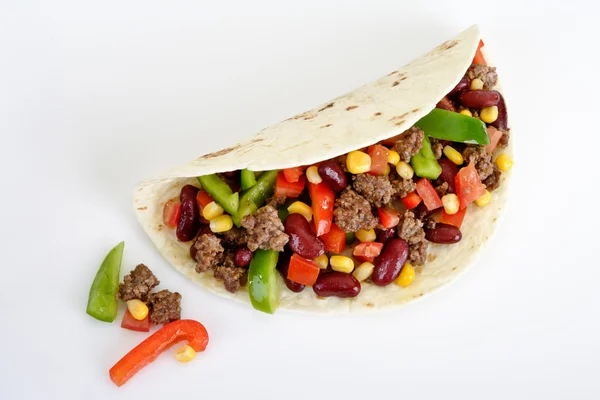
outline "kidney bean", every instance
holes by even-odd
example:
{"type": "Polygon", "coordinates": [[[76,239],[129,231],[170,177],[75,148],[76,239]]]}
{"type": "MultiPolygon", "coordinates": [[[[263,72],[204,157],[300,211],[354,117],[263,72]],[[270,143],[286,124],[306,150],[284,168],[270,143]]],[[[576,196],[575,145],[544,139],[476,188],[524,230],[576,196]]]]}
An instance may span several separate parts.
{"type": "Polygon", "coordinates": [[[239,170],[237,170],[233,171],[223,172],[222,175],[223,175],[228,179],[237,179],[240,172],[239,170]]]}
{"type": "Polygon", "coordinates": [[[441,207],[436,209],[431,210],[430,211],[422,201],[417,207],[412,210],[414,213],[416,218],[422,220],[426,217],[433,214],[437,211],[441,209],[441,207]]]}
{"type": "Polygon", "coordinates": [[[457,165],[453,163],[453,162],[446,158],[442,158],[438,160],[439,165],[442,167],[442,171],[439,177],[440,179],[448,184],[448,193],[456,193],[455,184],[455,177],[458,173],[458,169],[457,165]]]}
{"type": "Polygon", "coordinates": [[[385,286],[393,282],[398,276],[408,257],[409,250],[408,245],[403,239],[396,238],[389,241],[384,248],[380,256],[377,257],[374,262],[375,267],[371,278],[374,284],[378,286],[385,286]]]}
{"type": "Polygon", "coordinates": [[[458,99],[461,104],[466,107],[473,108],[481,108],[493,106],[498,104],[500,97],[497,91],[483,90],[468,90],[462,92],[458,95],[458,99]]]}
{"type": "Polygon", "coordinates": [[[239,247],[236,251],[234,255],[234,262],[236,266],[241,267],[248,267],[250,263],[253,256],[253,252],[248,249],[247,247],[243,246],[244,247],[239,247]]]}
{"type": "Polygon", "coordinates": [[[377,233],[377,241],[385,244],[396,236],[396,232],[395,228],[388,228],[390,229],[380,230],[377,233]]]}
{"type": "Polygon", "coordinates": [[[470,84],[469,80],[465,75],[452,90],[447,94],[450,95],[460,92],[469,88],[470,84]]]}
{"type": "Polygon", "coordinates": [[[324,242],[315,235],[306,219],[300,214],[293,213],[288,216],[285,222],[285,231],[289,236],[288,246],[293,251],[300,256],[307,259],[313,259],[321,255],[325,252],[324,242]]]}
{"type": "Polygon", "coordinates": [[[196,235],[200,226],[200,216],[197,202],[196,202],[195,196],[191,198],[185,198],[181,204],[181,212],[176,231],[176,235],[179,241],[186,242],[192,240],[196,235]]]}
{"type": "Polygon", "coordinates": [[[276,268],[281,274],[283,278],[288,289],[294,292],[298,293],[304,290],[305,285],[287,279],[287,274],[288,272],[290,259],[291,255],[289,251],[284,251],[286,252],[280,253],[279,259],[276,268]]]}
{"type": "Polygon", "coordinates": [[[314,293],[322,297],[329,297],[331,296],[343,298],[355,297],[361,292],[361,284],[353,275],[340,272],[333,272],[320,275],[313,286],[314,293]]]}
{"type": "Polygon", "coordinates": [[[507,128],[507,112],[505,102],[503,97],[501,93],[495,91],[498,95],[499,96],[499,100],[497,105],[498,109],[498,118],[491,125],[501,130],[506,130],[507,128]]]}
{"type": "Polygon", "coordinates": [[[439,244],[451,244],[459,242],[462,238],[462,234],[460,230],[456,227],[452,225],[441,223],[437,223],[435,229],[425,229],[425,237],[428,241],[439,244]]]}
{"type": "Polygon", "coordinates": [[[339,163],[334,160],[328,160],[323,162],[319,165],[318,170],[320,176],[330,189],[336,192],[340,192],[345,189],[348,183],[347,177],[345,173],[339,164],[339,163]]]}
{"type": "Polygon", "coordinates": [[[196,196],[199,190],[199,189],[191,185],[186,185],[182,187],[180,194],[180,200],[182,204],[186,199],[196,199],[196,196]]]}
{"type": "Polygon", "coordinates": [[[443,109],[449,111],[456,111],[454,106],[448,97],[444,97],[437,103],[436,108],[443,109]]]}

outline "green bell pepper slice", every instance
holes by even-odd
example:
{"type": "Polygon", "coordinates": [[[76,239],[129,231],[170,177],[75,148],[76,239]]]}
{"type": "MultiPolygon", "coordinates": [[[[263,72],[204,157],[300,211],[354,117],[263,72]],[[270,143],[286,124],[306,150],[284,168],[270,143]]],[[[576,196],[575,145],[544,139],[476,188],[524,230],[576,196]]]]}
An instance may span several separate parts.
{"type": "Polygon", "coordinates": [[[121,242],[108,253],[97,272],[97,273],[90,289],[87,306],[86,313],[98,320],[108,322],[113,322],[117,315],[117,300],[116,296],[118,291],[120,270],[124,246],[124,242],[121,242]]]}
{"type": "Polygon", "coordinates": [[[442,169],[434,155],[431,143],[426,133],[422,142],[422,146],[419,152],[413,156],[411,158],[410,162],[414,169],[416,176],[422,177],[434,180],[440,176],[442,169]]]}
{"type": "Polygon", "coordinates": [[[251,261],[248,272],[248,284],[250,299],[254,308],[260,311],[271,314],[275,312],[279,302],[279,286],[277,282],[276,269],[279,253],[273,250],[256,250],[251,261]]]}
{"type": "Polygon", "coordinates": [[[356,238],[355,233],[353,232],[346,232],[346,244],[351,244],[355,242],[356,238]]]}
{"type": "Polygon", "coordinates": [[[242,190],[246,190],[250,188],[256,184],[256,179],[255,172],[247,169],[242,169],[241,172],[241,186],[242,190]]]}
{"type": "Polygon", "coordinates": [[[269,197],[273,195],[277,178],[278,170],[273,170],[271,171],[264,171],[257,180],[255,185],[248,189],[242,196],[239,202],[239,207],[236,213],[231,214],[233,221],[237,227],[240,227],[243,216],[254,214],[260,206],[262,206],[269,197]]]}
{"type": "Polygon", "coordinates": [[[233,193],[230,187],[216,174],[211,174],[209,175],[201,176],[197,177],[203,189],[210,194],[213,199],[227,212],[232,215],[236,213],[239,207],[239,193],[233,193]]]}
{"type": "Polygon", "coordinates": [[[484,145],[490,143],[489,137],[485,123],[478,119],[455,112],[434,108],[431,112],[419,120],[415,125],[423,130],[426,136],[443,140],[447,140],[456,142],[469,143],[484,145]]]}

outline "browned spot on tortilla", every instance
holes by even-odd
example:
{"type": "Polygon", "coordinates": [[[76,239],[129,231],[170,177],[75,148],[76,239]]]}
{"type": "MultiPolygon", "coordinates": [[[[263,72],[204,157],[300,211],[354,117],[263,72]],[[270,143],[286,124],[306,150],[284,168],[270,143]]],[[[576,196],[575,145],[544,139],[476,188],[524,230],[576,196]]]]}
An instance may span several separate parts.
{"type": "Polygon", "coordinates": [[[428,254],[427,260],[430,262],[435,260],[437,257],[436,255],[432,254],[428,254]]]}
{"type": "Polygon", "coordinates": [[[496,222],[497,220],[497,218],[495,218],[494,217],[493,222],[496,222]]]}
{"type": "Polygon", "coordinates": [[[392,85],[392,87],[394,87],[398,85],[399,85],[400,82],[398,81],[394,81],[392,85]]]}
{"type": "Polygon", "coordinates": [[[448,50],[456,46],[459,43],[455,40],[449,40],[451,41],[447,41],[442,44],[441,47],[444,50],[448,50]]]}
{"type": "Polygon", "coordinates": [[[403,120],[401,120],[395,123],[396,126],[401,126],[405,121],[403,120]]]}
{"type": "Polygon", "coordinates": [[[374,113],[374,116],[380,116],[383,114],[381,112],[378,112],[374,113]]]}
{"type": "Polygon", "coordinates": [[[403,81],[407,79],[407,78],[408,77],[404,76],[399,80],[402,81],[403,81]]]}
{"type": "Polygon", "coordinates": [[[316,299],[323,300],[326,298],[318,295],[316,297],[318,298],[316,299]]]}
{"type": "Polygon", "coordinates": [[[349,111],[355,109],[359,107],[358,105],[352,105],[354,106],[350,106],[346,107],[346,111],[349,111]]]}
{"type": "Polygon", "coordinates": [[[332,124],[327,124],[320,127],[321,128],[326,128],[332,126],[332,124]]]}
{"type": "Polygon", "coordinates": [[[387,75],[389,76],[395,74],[399,71],[397,70],[393,71],[392,72],[387,75]]]}
{"type": "Polygon", "coordinates": [[[327,104],[327,105],[317,111],[319,112],[323,111],[329,108],[332,108],[333,107],[335,103],[334,102],[327,104]]]}
{"type": "Polygon", "coordinates": [[[159,231],[162,231],[163,225],[158,225],[157,230],[157,231],[161,232],[159,231]]]}
{"type": "Polygon", "coordinates": [[[311,114],[313,115],[308,115],[304,117],[304,120],[309,120],[314,118],[318,115],[315,114],[311,114]]]}
{"type": "Polygon", "coordinates": [[[252,140],[251,139],[251,143],[255,143],[260,142],[266,140],[263,138],[256,138],[252,140]]]}
{"type": "Polygon", "coordinates": [[[366,306],[371,308],[374,307],[374,304],[369,302],[369,303],[366,304],[366,306]]]}
{"type": "Polygon", "coordinates": [[[393,117],[388,120],[390,121],[394,121],[396,120],[405,118],[408,114],[409,113],[403,113],[402,115],[396,116],[393,117]]]}
{"type": "Polygon", "coordinates": [[[418,108],[414,109],[410,112],[415,113],[417,112],[421,109],[418,108]]]}
{"type": "Polygon", "coordinates": [[[420,297],[424,295],[423,293],[420,293],[419,296],[420,297]]]}
{"type": "MultiPolygon", "coordinates": [[[[209,153],[200,157],[202,159],[206,159],[213,158],[228,154],[229,153],[239,148],[240,146],[241,145],[237,145],[235,146],[223,149],[219,151],[211,153],[209,153]]],[[[258,139],[260,141],[265,139],[258,139]]]]}
{"type": "Polygon", "coordinates": [[[144,207],[140,207],[136,209],[138,210],[145,210],[148,208],[145,206],[144,207]]]}

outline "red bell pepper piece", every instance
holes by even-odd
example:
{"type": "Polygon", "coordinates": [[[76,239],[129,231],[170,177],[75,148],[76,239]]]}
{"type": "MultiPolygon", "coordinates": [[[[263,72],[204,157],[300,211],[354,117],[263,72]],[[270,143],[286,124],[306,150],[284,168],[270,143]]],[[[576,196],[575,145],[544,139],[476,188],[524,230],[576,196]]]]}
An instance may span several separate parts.
{"type": "Polygon", "coordinates": [[[153,361],[164,351],[176,343],[183,340],[187,340],[189,345],[197,352],[201,352],[205,350],[209,339],[208,334],[204,326],[199,322],[192,320],[179,320],[170,323],[164,326],[142,342],[128,353],[109,370],[110,379],[118,386],[122,386],[124,384],[141,369],[153,361]]]}
{"type": "Polygon", "coordinates": [[[144,320],[138,320],[134,318],[131,314],[127,308],[122,320],[121,327],[125,329],[142,332],[149,332],[150,328],[150,319],[148,314],[144,320]]]}
{"type": "Polygon", "coordinates": [[[401,198],[401,200],[404,205],[407,209],[412,209],[418,206],[419,204],[422,200],[420,196],[418,195],[416,191],[415,191],[408,193],[406,196],[401,198]]]}
{"type": "Polygon", "coordinates": [[[460,229],[466,213],[467,208],[459,209],[458,213],[452,214],[447,214],[443,209],[439,222],[447,224],[452,225],[460,229]]]}
{"type": "Polygon", "coordinates": [[[394,146],[396,142],[402,138],[403,137],[403,133],[391,137],[380,141],[380,143],[386,146],[394,146]]]}
{"type": "Polygon", "coordinates": [[[500,139],[503,135],[503,132],[490,125],[487,129],[490,140],[490,143],[484,146],[485,150],[490,153],[492,153],[495,149],[500,139]]]}
{"type": "Polygon", "coordinates": [[[293,254],[290,260],[287,276],[287,279],[297,283],[302,284],[308,286],[312,286],[316,281],[319,275],[320,268],[312,261],[303,258],[297,255],[298,254],[293,254]]]}
{"type": "Polygon", "coordinates": [[[486,187],[482,182],[476,169],[472,163],[467,166],[460,169],[455,178],[456,193],[460,202],[460,208],[464,210],[467,206],[485,193],[486,187]]]}
{"type": "Polygon", "coordinates": [[[472,64],[474,64],[487,65],[487,64],[483,55],[481,51],[481,49],[484,45],[483,41],[481,39],[480,41],[476,53],[472,62],[472,64]]]}
{"type": "Polygon", "coordinates": [[[304,172],[305,167],[295,167],[293,168],[289,168],[283,169],[283,172],[285,177],[287,181],[291,183],[298,182],[300,178],[304,173],[303,170],[304,172]]]}
{"type": "Polygon", "coordinates": [[[329,233],[323,234],[320,238],[324,241],[326,251],[336,254],[341,254],[345,248],[346,240],[346,233],[340,228],[335,224],[332,224],[329,233]]]}
{"type": "Polygon", "coordinates": [[[353,252],[353,256],[363,258],[367,260],[371,260],[370,263],[375,258],[380,255],[384,245],[383,243],[375,242],[363,242],[355,247],[353,252]]]}
{"type": "Polygon", "coordinates": [[[433,210],[442,207],[443,205],[439,196],[429,180],[425,178],[421,178],[416,184],[416,190],[420,197],[422,198],[425,205],[429,210],[433,210]]]}
{"type": "Polygon", "coordinates": [[[400,220],[399,214],[397,210],[391,208],[380,207],[378,210],[378,215],[381,223],[384,229],[392,228],[398,225],[400,220]]]}
{"type": "Polygon", "coordinates": [[[383,174],[385,170],[388,163],[388,159],[389,149],[381,145],[377,144],[369,147],[368,150],[368,154],[371,158],[371,168],[368,173],[372,175],[378,176],[383,174]]]}
{"type": "Polygon", "coordinates": [[[313,216],[313,220],[315,221],[316,235],[321,236],[329,232],[331,228],[333,219],[333,213],[335,197],[334,192],[329,188],[325,182],[322,182],[318,184],[309,183],[308,184],[309,194],[312,202],[313,216]]]}
{"type": "Polygon", "coordinates": [[[163,210],[163,222],[167,227],[172,228],[177,227],[181,212],[181,204],[173,200],[170,200],[165,203],[163,210]]]}
{"type": "Polygon", "coordinates": [[[299,177],[297,182],[289,182],[285,177],[283,171],[279,171],[276,182],[275,191],[275,195],[283,195],[288,198],[297,198],[301,194],[304,189],[306,182],[306,178],[304,174],[299,177]]]}
{"type": "Polygon", "coordinates": [[[210,195],[209,193],[204,190],[199,190],[196,196],[196,200],[198,204],[200,215],[200,221],[205,224],[209,224],[209,221],[204,218],[202,214],[203,210],[204,207],[214,201],[214,200],[210,195]]]}

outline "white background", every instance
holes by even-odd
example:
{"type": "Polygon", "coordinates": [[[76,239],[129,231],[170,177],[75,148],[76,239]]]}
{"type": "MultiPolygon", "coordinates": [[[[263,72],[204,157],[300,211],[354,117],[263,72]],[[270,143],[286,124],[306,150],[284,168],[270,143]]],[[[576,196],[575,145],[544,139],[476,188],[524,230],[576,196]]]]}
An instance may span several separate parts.
{"type": "Polygon", "coordinates": [[[0,399],[200,398],[204,399],[395,398],[468,399],[599,398],[598,366],[600,359],[598,228],[599,160],[598,10],[592,2],[463,1],[412,2],[300,1],[181,2],[57,1],[46,2],[2,1],[0,5],[1,264],[0,315],[0,399]],[[508,99],[516,151],[512,196],[504,223],[478,265],[454,285],[419,303],[377,315],[328,317],[279,312],[272,317],[201,291],[165,264],[135,221],[130,202],[133,183],[229,143],[395,69],[473,23],[480,23],[489,49],[498,65],[508,99]],[[106,252],[120,240],[126,240],[123,274],[142,261],[151,267],[165,287],[183,293],[183,316],[203,322],[211,335],[208,349],[188,365],[178,364],[170,351],[119,389],[108,378],[108,368],[147,335],[93,320],[84,313],[89,286],[106,252]]]}

